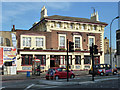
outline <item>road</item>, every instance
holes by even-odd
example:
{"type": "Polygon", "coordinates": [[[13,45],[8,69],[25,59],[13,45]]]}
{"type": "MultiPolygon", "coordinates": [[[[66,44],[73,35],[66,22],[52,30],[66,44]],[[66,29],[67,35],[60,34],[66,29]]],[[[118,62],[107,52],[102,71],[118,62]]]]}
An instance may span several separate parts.
{"type": "MultiPolygon", "coordinates": [[[[45,88],[120,88],[119,85],[120,87],[120,80],[117,78],[120,76],[116,75],[114,76],[97,76],[96,75],[95,80],[99,80],[98,81],[94,81],[93,83],[88,82],[90,83],[84,83],[77,85],[52,85],[44,83],[39,83],[42,81],[53,83],[55,81],[53,80],[47,80],[43,79],[45,80],[41,79],[43,80],[38,79],[24,80],[17,80],[3,81],[2,84],[2,88],[3,90],[6,89],[10,89],[10,88],[14,89],[18,88],[22,90],[37,90],[45,88]],[[109,80],[106,80],[107,79],[109,80]]],[[[82,77],[78,77],[73,80],[73,81],[80,82],[81,79],[81,81],[84,80],[85,82],[85,78],[87,82],[87,80],[91,80],[91,76],[80,76],[82,77]]],[[[64,79],[59,80],[64,82],[63,83],[67,80],[64,79]]],[[[71,79],[70,83],[72,81],[71,79]]]]}

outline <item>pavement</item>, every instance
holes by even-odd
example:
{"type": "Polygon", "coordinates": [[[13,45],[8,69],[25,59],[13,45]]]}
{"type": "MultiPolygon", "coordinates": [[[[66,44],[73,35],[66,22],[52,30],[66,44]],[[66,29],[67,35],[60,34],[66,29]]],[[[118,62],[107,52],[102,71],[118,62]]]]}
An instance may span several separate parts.
{"type": "Polygon", "coordinates": [[[107,76],[100,76],[94,77],[94,81],[92,81],[92,75],[84,75],[86,76],[81,76],[73,79],[69,79],[67,83],[67,79],[63,79],[53,80],[39,80],[39,83],[41,84],[54,85],[60,86],[59,85],[61,86],[62,85],[77,85],[84,84],[93,83],[105,81],[110,80],[120,80],[120,75],[118,76],[119,75],[107,76]]]}
{"type": "Polygon", "coordinates": [[[2,75],[2,81],[18,80],[25,80],[34,79],[38,79],[38,83],[40,84],[55,85],[77,85],[81,84],[94,83],[101,81],[107,80],[111,80],[116,79],[120,80],[120,74],[116,75],[108,76],[98,76],[94,78],[96,80],[92,81],[92,75],[89,74],[88,71],[73,71],[75,75],[76,75],[74,79],[69,79],[69,82],[67,82],[67,79],[63,79],[53,80],[46,80],[45,78],[46,72],[41,73],[41,75],[40,76],[30,75],[30,77],[26,77],[28,76],[25,74],[10,75],[2,75]]]}
{"type": "MultiPolygon", "coordinates": [[[[43,72],[39,75],[41,76],[38,76],[30,74],[30,77],[27,77],[27,71],[26,74],[22,74],[10,75],[1,75],[2,77],[2,81],[16,80],[20,80],[33,79],[45,79],[45,76],[47,72],[43,72]]],[[[87,71],[73,71],[76,76],[77,77],[87,75],[90,73],[87,71]]]]}

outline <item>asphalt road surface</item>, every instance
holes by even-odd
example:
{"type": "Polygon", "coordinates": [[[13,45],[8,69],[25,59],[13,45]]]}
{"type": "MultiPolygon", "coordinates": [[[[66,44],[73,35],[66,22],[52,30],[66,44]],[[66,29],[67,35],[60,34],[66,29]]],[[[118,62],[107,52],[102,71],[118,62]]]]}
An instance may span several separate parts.
{"type": "MultiPolygon", "coordinates": [[[[18,88],[20,90],[20,89],[23,90],[37,90],[42,89],[57,88],[120,88],[120,79],[113,79],[101,81],[96,82],[92,83],[85,83],[77,85],[60,85],[62,86],[58,85],[51,85],[40,83],[40,79],[33,79],[29,80],[17,80],[3,81],[2,83],[2,87],[0,89],[6,90],[10,89],[14,90],[12,89],[16,90],[18,88]]],[[[116,76],[99,76],[95,77],[95,80],[99,79],[99,80],[101,79],[112,78],[114,77],[114,78],[118,77],[116,78],[120,77],[116,75],[116,76]]],[[[91,76],[83,76],[81,77],[80,78],[81,79],[85,79],[83,78],[89,79],[87,78],[91,79],[91,76]]],[[[80,79],[78,78],[77,78],[73,81],[77,81],[80,79]]],[[[60,79],[63,80],[63,84],[65,80],[65,79],[60,79]]],[[[52,83],[53,81],[54,80],[49,81],[52,83]]],[[[48,81],[44,79],[43,81],[48,81]]]]}

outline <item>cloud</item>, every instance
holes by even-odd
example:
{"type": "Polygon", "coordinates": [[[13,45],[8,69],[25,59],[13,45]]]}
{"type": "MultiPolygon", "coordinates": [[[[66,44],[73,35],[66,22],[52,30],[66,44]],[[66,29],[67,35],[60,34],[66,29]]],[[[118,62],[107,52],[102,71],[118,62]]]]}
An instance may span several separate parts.
{"type": "Polygon", "coordinates": [[[32,11],[32,9],[34,14],[34,11],[39,9],[40,10],[43,6],[44,4],[47,8],[54,9],[52,10],[56,9],[61,10],[59,9],[66,11],[64,10],[69,10],[70,6],[70,3],[59,3],[55,2],[55,3],[50,2],[46,3],[42,3],[38,2],[39,3],[34,2],[36,3],[30,2],[18,2],[20,3],[16,2],[18,3],[12,2],[4,2],[2,5],[2,12],[3,10],[2,15],[3,17],[2,18],[3,22],[11,21],[8,19],[13,18],[15,18],[21,15],[26,14],[29,12],[27,11],[32,11]]]}
{"type": "Polygon", "coordinates": [[[54,2],[49,2],[45,4],[49,7],[48,8],[56,9],[63,10],[65,11],[70,9],[70,5],[72,5],[68,2],[58,2],[60,3],[56,2],[52,3],[54,2]]]}

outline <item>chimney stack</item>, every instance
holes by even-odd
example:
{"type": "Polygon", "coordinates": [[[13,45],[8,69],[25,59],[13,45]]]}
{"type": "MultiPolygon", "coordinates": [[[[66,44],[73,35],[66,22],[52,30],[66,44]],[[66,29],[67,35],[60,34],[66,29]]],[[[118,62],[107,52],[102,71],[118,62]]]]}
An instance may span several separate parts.
{"type": "Polygon", "coordinates": [[[12,31],[15,31],[15,25],[13,25],[12,31]]]}

